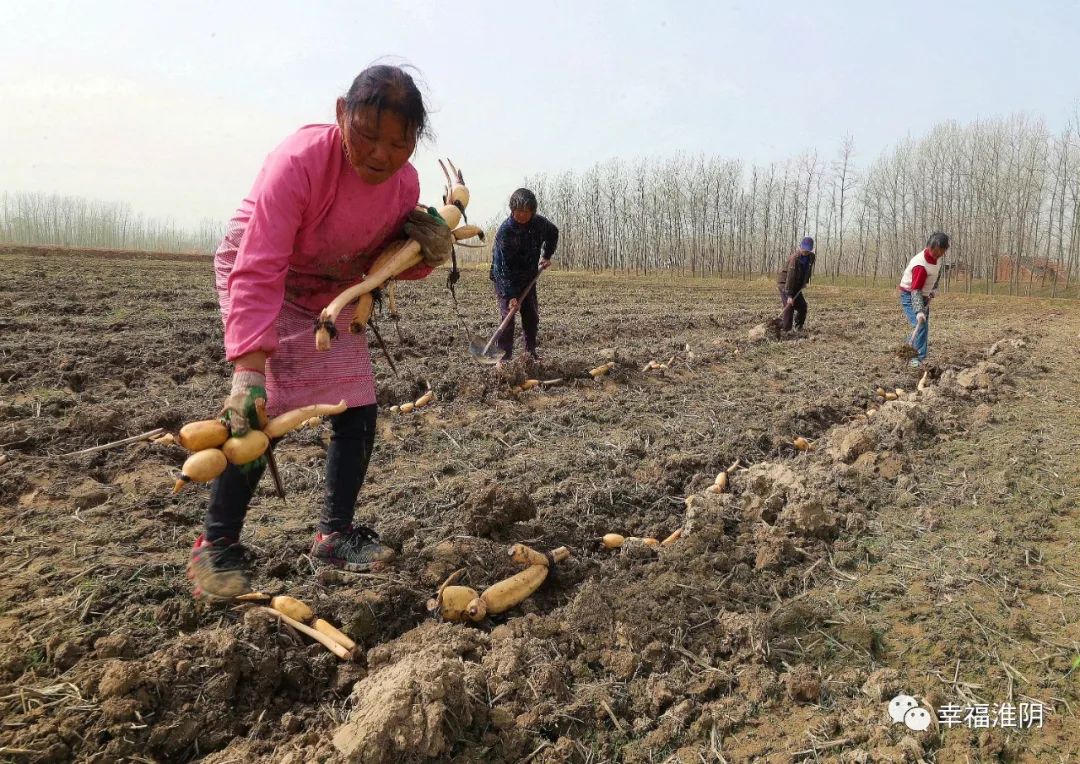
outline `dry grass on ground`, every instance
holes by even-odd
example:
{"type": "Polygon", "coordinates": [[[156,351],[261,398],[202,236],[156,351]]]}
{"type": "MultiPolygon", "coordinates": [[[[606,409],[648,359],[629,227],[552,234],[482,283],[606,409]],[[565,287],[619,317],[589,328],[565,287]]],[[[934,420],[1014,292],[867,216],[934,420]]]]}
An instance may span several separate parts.
{"type": "MultiPolygon", "coordinates": [[[[380,436],[358,514],[402,553],[391,571],[363,576],[317,574],[306,555],[321,496],[327,427],[291,434],[278,451],[289,495],[283,503],[262,485],[245,530],[258,589],[299,595],[362,644],[360,662],[349,666],[249,612],[192,601],[183,569],[207,499],[204,487],[168,495],[183,450],[143,444],[65,460],[62,454],[157,427],[172,427],[214,414],[228,383],[208,263],[0,256],[0,448],[9,461],[0,470],[0,757],[15,761],[341,761],[331,739],[353,741],[356,761],[722,761],[1072,761],[1080,751],[1074,661],[1080,652],[1077,513],[1080,377],[1077,373],[1080,309],[1075,303],[947,295],[934,304],[932,388],[863,417],[879,386],[913,391],[918,380],[896,351],[906,332],[893,294],[813,286],[809,333],[795,340],[751,342],[746,332],[776,310],[769,283],[644,280],[550,273],[541,282],[543,365],[516,363],[499,372],[475,366],[439,277],[401,289],[402,333],[381,322],[402,374],[393,377],[379,358],[380,436]],[[504,549],[517,540],[542,548],[569,545],[574,556],[524,605],[477,627],[434,624],[424,603],[448,572],[466,567],[465,584],[481,588],[513,571],[504,549]],[[1041,701],[1047,710],[1042,730],[933,729],[921,735],[887,723],[886,702],[902,689],[929,705],[1041,701]],[[679,526],[687,533],[671,548],[604,550],[596,541],[604,532],[663,537],[679,526]],[[390,415],[389,406],[416,397],[430,383],[439,401],[413,416],[390,415]],[[619,350],[616,370],[598,383],[586,374],[611,347],[619,350]],[[562,385],[520,394],[511,387],[529,376],[565,379],[562,385]],[[716,496],[704,490],[737,459],[729,492],[716,496]],[[815,441],[808,454],[791,447],[795,435],[815,441]],[[663,372],[641,370],[652,359],[672,364],[663,372]]],[[[459,288],[463,310],[479,335],[491,332],[496,318],[485,273],[470,270],[459,288]]]]}

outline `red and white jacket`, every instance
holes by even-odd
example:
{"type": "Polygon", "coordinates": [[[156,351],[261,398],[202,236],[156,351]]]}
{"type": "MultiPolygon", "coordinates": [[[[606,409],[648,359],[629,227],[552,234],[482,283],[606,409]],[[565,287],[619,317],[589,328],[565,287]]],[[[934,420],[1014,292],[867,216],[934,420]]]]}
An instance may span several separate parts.
{"type": "Polygon", "coordinates": [[[928,248],[917,254],[911,259],[904,272],[899,285],[900,290],[906,292],[920,291],[925,295],[936,287],[940,266],[939,259],[935,259],[928,248]]]}
{"type": "Polygon", "coordinates": [[[900,291],[910,294],[912,306],[917,313],[926,313],[926,301],[931,295],[936,286],[940,269],[939,258],[935,258],[927,248],[917,254],[910,260],[902,276],[899,286],[900,291]]]}

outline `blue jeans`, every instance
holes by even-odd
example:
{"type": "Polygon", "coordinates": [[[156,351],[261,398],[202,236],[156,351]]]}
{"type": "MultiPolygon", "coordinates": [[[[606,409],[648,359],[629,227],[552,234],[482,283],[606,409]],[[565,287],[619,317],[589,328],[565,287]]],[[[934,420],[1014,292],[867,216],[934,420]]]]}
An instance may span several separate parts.
{"type": "MultiPolygon", "coordinates": [[[[925,360],[928,352],[929,318],[930,309],[929,300],[924,297],[926,321],[915,330],[913,339],[908,343],[916,350],[920,361],[925,360]]],[[[911,294],[907,292],[900,292],[900,299],[901,306],[911,326],[915,327],[917,323],[917,314],[912,304],[911,294]]]]}

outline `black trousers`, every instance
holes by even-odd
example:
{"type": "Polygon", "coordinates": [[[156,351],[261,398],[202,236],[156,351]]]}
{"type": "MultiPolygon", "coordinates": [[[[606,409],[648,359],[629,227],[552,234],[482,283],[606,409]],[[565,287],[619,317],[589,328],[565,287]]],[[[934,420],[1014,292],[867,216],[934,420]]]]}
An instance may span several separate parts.
{"type": "Polygon", "coordinates": [[[801,291],[795,296],[792,307],[787,306],[787,300],[789,296],[784,288],[780,287],[780,298],[783,309],[782,316],[782,331],[791,331],[794,322],[794,327],[801,329],[804,325],[808,310],[808,305],[801,291]]]}
{"type": "MultiPolygon", "coordinates": [[[[521,320],[526,352],[535,356],[537,349],[537,335],[539,323],[539,312],[537,290],[535,285],[521,302],[518,313],[521,320]]],[[[496,346],[504,352],[503,361],[512,359],[516,327],[514,319],[500,334],[496,341],[496,346]]],[[[509,306],[510,298],[497,295],[500,314],[500,319],[505,319],[510,310],[509,306]]]]}
{"type": "MultiPolygon", "coordinates": [[[[343,530],[350,526],[353,520],[358,495],[363,483],[374,446],[377,404],[346,409],[342,414],[330,417],[333,431],[327,454],[325,500],[319,521],[319,531],[325,534],[343,530]]],[[[250,500],[265,468],[244,470],[231,464],[212,484],[210,501],[205,521],[205,539],[212,540],[223,538],[238,541],[250,500]]]]}

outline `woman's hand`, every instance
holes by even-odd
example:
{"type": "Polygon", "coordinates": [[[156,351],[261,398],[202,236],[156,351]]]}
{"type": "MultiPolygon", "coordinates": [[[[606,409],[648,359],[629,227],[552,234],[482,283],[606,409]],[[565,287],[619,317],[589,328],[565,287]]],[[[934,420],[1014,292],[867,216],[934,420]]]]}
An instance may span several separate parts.
{"type": "Polygon", "coordinates": [[[454,239],[450,228],[435,208],[428,207],[426,211],[418,208],[413,210],[404,224],[405,234],[420,245],[424,263],[433,268],[443,263],[451,257],[454,245],[454,239]]]}
{"type": "Polygon", "coordinates": [[[265,407],[267,399],[265,373],[238,365],[234,369],[231,391],[219,416],[228,426],[232,436],[243,436],[253,428],[261,430],[264,423],[259,420],[265,416],[265,407]]]}

